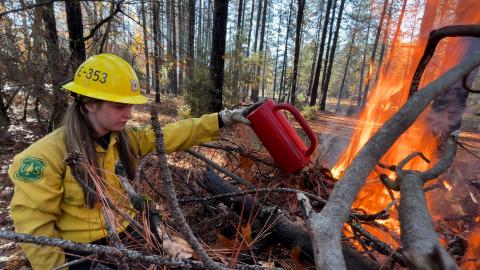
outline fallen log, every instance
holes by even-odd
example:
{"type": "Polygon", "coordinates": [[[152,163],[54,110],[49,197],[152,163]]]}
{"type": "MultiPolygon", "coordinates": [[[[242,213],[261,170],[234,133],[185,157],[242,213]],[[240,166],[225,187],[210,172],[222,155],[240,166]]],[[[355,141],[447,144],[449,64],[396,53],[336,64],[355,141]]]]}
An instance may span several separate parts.
{"type": "MultiPolygon", "coordinates": [[[[307,231],[287,218],[287,216],[279,209],[275,207],[262,206],[254,200],[253,196],[245,195],[243,196],[222,197],[218,199],[228,206],[237,213],[241,212],[243,207],[244,214],[242,215],[246,221],[250,215],[247,213],[258,213],[252,221],[252,231],[260,231],[265,228],[270,228],[268,232],[269,234],[267,241],[279,243],[290,249],[300,247],[303,257],[313,262],[313,252],[311,238],[307,231]]],[[[221,194],[239,192],[239,190],[225,181],[211,169],[208,169],[203,180],[200,184],[205,190],[213,195],[219,195],[221,194]]],[[[378,265],[367,257],[363,256],[358,252],[349,247],[344,245],[342,249],[348,269],[354,270],[367,269],[378,269],[378,265]]]]}

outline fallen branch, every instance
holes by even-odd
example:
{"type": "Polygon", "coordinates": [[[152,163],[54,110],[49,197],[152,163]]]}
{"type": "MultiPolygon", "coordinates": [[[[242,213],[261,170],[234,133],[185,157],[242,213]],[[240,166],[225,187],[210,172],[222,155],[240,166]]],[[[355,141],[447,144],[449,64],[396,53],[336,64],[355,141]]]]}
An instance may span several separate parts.
{"type": "Polygon", "coordinates": [[[142,262],[170,267],[183,267],[197,269],[204,269],[202,262],[183,259],[171,259],[152,254],[144,254],[137,251],[126,249],[119,249],[112,247],[100,245],[80,243],[62,239],[39,236],[35,236],[27,234],[21,234],[10,231],[0,231],[0,238],[10,240],[15,242],[30,243],[49,246],[59,247],[66,249],[74,250],[87,253],[96,254],[103,257],[107,260],[110,258],[120,258],[127,262],[142,262]]]}
{"type": "Polygon", "coordinates": [[[243,191],[228,193],[221,194],[208,197],[200,198],[194,198],[178,199],[179,203],[198,202],[220,199],[225,198],[237,196],[243,196],[248,194],[263,193],[270,193],[274,192],[281,193],[303,193],[309,198],[316,201],[320,202],[322,206],[326,203],[326,200],[318,196],[311,193],[295,189],[287,188],[259,188],[257,189],[247,190],[243,191]]]}
{"type": "MultiPolygon", "coordinates": [[[[246,222],[253,213],[254,217],[251,221],[253,232],[260,232],[264,235],[269,234],[262,242],[267,242],[271,245],[279,243],[290,249],[299,248],[305,258],[312,260],[313,250],[312,241],[307,231],[289,219],[284,212],[276,207],[263,206],[249,195],[243,195],[245,196],[227,197],[222,198],[222,202],[233,210],[240,214],[243,208],[243,217],[246,222]],[[265,227],[269,229],[265,233],[265,227]]],[[[226,182],[209,168],[206,173],[201,185],[205,189],[212,194],[218,194],[239,193],[239,190],[226,182]]],[[[361,255],[356,251],[347,246],[343,246],[342,248],[349,269],[377,269],[378,265],[361,255]]]]}
{"type": "Polygon", "coordinates": [[[320,213],[312,212],[307,220],[315,247],[315,253],[316,267],[320,269],[346,269],[341,247],[341,238],[343,225],[349,217],[351,206],[367,177],[380,159],[403,132],[412,125],[418,116],[436,97],[449,90],[451,86],[466,75],[480,64],[480,53],[476,53],[448,71],[443,75],[412,96],[401,109],[382,126],[369,140],[362,148],[336,184],[326,205],[320,213]]]}
{"type": "Polygon", "coordinates": [[[151,120],[156,139],[156,149],[164,183],[168,207],[173,218],[174,222],[187,242],[191,245],[194,250],[208,269],[226,269],[226,268],[215,263],[208,255],[194,235],[187,223],[178,203],[174,186],[171,174],[165,154],[164,146],[163,133],[157,118],[158,118],[156,108],[152,106],[151,113],[151,120]]]}
{"type": "Polygon", "coordinates": [[[252,154],[248,153],[248,151],[243,148],[239,146],[234,146],[215,144],[201,144],[200,146],[213,149],[222,150],[228,152],[235,152],[252,160],[258,162],[265,164],[265,165],[273,167],[278,168],[273,162],[269,162],[252,154]]]}
{"type": "Polygon", "coordinates": [[[234,180],[238,183],[246,186],[249,188],[254,188],[256,187],[242,178],[231,172],[225,168],[222,167],[209,159],[203,155],[202,154],[190,149],[189,149],[185,151],[185,152],[203,161],[207,164],[228,176],[234,180]]]}
{"type": "Polygon", "coordinates": [[[446,144],[445,153],[441,160],[437,162],[434,167],[425,172],[421,172],[412,170],[403,170],[403,166],[408,162],[407,158],[398,165],[397,172],[401,195],[399,210],[399,216],[401,232],[401,241],[405,251],[413,256],[422,257],[427,257],[437,252],[442,265],[446,266],[441,269],[458,269],[458,267],[445,249],[439,243],[438,236],[433,227],[431,218],[428,211],[423,186],[427,181],[436,178],[448,168],[455,157],[456,149],[455,139],[451,135],[446,144]]]}
{"type": "MultiPolygon", "coordinates": [[[[127,262],[134,262],[159,265],[172,268],[189,269],[212,269],[208,267],[205,267],[202,262],[188,259],[176,259],[166,258],[158,255],[141,253],[135,250],[123,249],[120,250],[112,247],[92,244],[80,243],[62,239],[16,233],[12,231],[0,231],[0,239],[4,239],[16,242],[27,243],[31,243],[39,245],[59,247],[64,249],[77,250],[81,252],[89,253],[98,255],[109,262],[113,256],[127,262]]],[[[246,265],[241,265],[235,269],[242,270],[265,270],[265,267],[246,265]]],[[[269,268],[269,270],[281,270],[278,268],[269,268]]],[[[213,262],[220,267],[221,264],[213,262]]]]}

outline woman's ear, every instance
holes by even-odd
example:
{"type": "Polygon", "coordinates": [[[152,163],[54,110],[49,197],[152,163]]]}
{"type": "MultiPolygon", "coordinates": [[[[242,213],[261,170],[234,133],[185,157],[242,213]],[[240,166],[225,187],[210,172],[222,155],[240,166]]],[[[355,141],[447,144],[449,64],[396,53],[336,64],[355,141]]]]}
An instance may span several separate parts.
{"type": "Polygon", "coordinates": [[[98,103],[96,102],[87,102],[89,103],[85,103],[84,106],[88,113],[89,112],[95,112],[97,109],[98,103]]]}

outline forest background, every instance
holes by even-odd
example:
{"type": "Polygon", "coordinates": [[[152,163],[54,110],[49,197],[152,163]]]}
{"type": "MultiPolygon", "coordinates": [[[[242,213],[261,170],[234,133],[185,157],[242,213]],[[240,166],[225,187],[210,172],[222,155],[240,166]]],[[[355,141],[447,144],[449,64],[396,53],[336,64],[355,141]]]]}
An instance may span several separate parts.
{"type": "MultiPolygon", "coordinates": [[[[413,43],[419,34],[419,26],[427,0],[335,1],[331,0],[305,1],[240,0],[236,1],[185,0],[119,1],[22,1],[0,1],[0,4],[0,116],[0,126],[4,129],[15,119],[24,122],[28,118],[40,124],[46,133],[58,124],[67,104],[66,92],[60,90],[61,85],[71,80],[78,65],[89,56],[104,52],[116,53],[133,65],[141,80],[142,91],[155,96],[155,101],[160,102],[162,94],[183,97],[179,112],[183,117],[196,116],[209,111],[218,111],[224,106],[231,106],[267,97],[296,104],[308,116],[316,110],[356,113],[365,105],[369,90],[378,78],[379,66],[393,42],[413,43]]],[[[456,9],[461,1],[444,1],[442,9],[456,9]]]]}

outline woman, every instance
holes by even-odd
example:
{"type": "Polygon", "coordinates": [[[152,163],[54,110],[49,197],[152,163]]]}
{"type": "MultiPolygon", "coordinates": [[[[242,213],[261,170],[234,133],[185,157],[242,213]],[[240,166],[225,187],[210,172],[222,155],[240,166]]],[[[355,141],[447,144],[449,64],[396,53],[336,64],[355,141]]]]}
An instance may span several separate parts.
{"type": "MultiPolygon", "coordinates": [[[[107,233],[101,210],[101,205],[94,191],[98,180],[109,189],[124,192],[116,172],[122,166],[129,179],[133,179],[136,169],[137,159],[155,150],[155,135],[150,127],[133,128],[126,125],[132,114],[132,105],[147,103],[147,98],[141,95],[138,79],[132,67],[124,60],[112,54],[101,54],[87,59],[78,69],[72,82],[63,86],[76,97],[64,117],[64,125],[33,144],[15,157],[9,171],[9,175],[15,185],[14,195],[11,204],[11,213],[17,232],[21,233],[65,239],[85,243],[104,241],[107,233]],[[75,166],[73,175],[71,166],[64,164],[68,153],[80,153],[87,166],[75,166]],[[86,170],[90,167],[96,168],[92,170],[86,170]]],[[[192,146],[219,138],[221,126],[242,122],[248,124],[248,120],[244,116],[246,108],[231,111],[227,110],[165,125],[163,130],[166,153],[187,149],[192,146]]],[[[23,244],[22,247],[34,269],[51,269],[67,262],[62,249],[53,247],[43,247],[31,244],[23,244]]],[[[130,224],[127,220],[115,228],[121,233],[130,224]]],[[[119,201],[122,196],[112,193],[112,201],[119,201]]]]}

